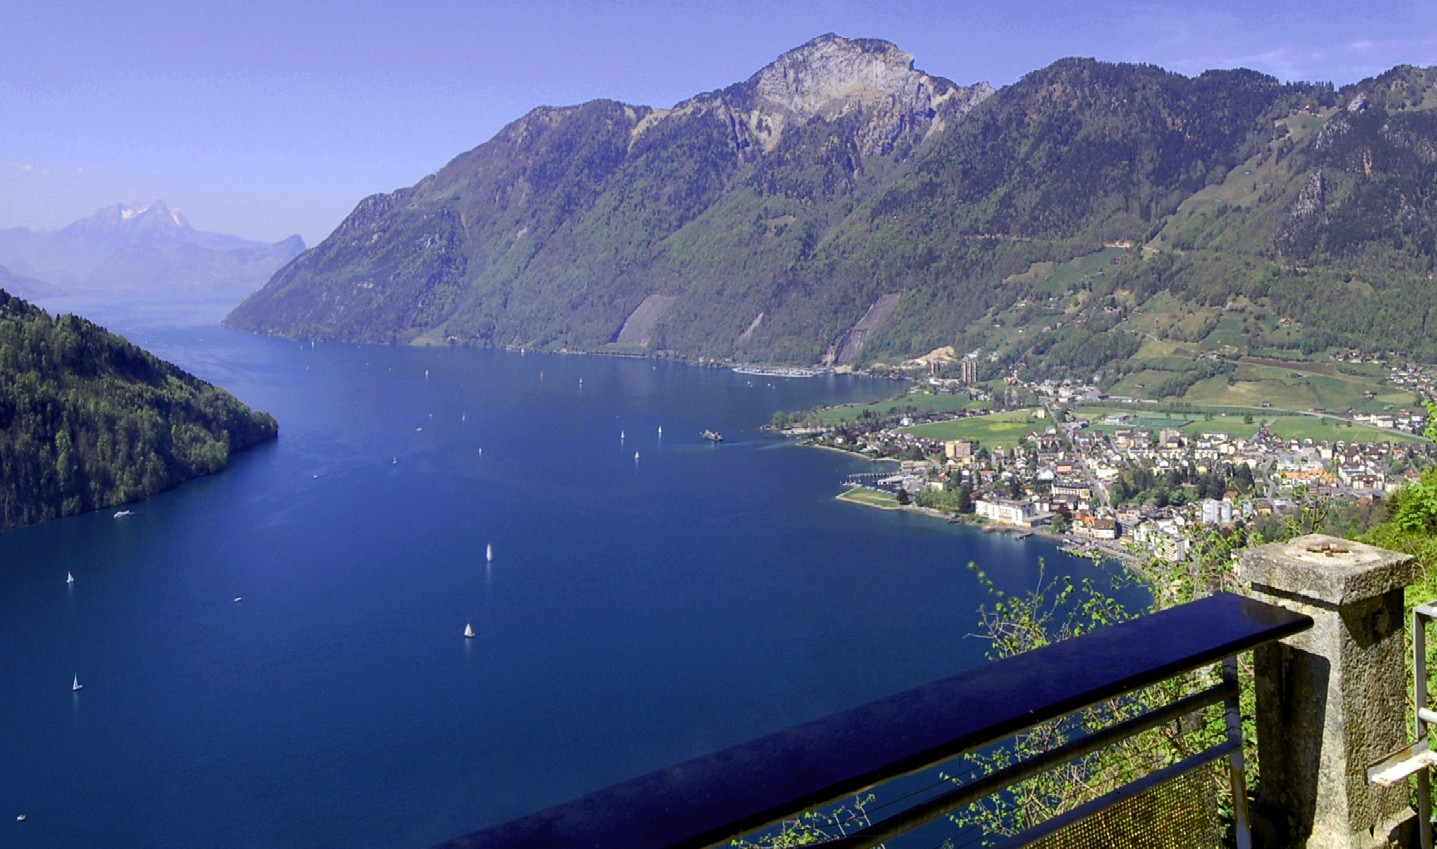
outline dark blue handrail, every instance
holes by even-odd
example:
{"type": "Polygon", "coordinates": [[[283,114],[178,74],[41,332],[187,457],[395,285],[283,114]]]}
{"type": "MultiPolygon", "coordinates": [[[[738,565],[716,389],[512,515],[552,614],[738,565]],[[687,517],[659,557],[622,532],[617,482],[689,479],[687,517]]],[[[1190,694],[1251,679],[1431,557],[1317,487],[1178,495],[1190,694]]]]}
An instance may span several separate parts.
{"type": "Polygon", "coordinates": [[[1138,689],[1309,628],[1312,618],[1241,596],[1223,593],[991,663],[846,711],[818,719],[638,777],[512,821],[438,844],[440,849],[670,849],[709,846],[902,775],[928,767],[1094,703],[1138,689]]]}

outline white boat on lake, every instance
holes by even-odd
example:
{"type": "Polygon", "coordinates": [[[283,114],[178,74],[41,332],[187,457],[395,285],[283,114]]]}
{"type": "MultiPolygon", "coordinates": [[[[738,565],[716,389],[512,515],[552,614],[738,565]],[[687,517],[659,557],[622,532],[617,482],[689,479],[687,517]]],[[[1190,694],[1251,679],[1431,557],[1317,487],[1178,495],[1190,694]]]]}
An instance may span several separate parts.
{"type": "Polygon", "coordinates": [[[83,689],[83,685],[78,682],[78,674],[74,678],[72,685],[72,691],[77,692],[83,689]]]}
{"type": "Polygon", "coordinates": [[[472,627],[472,624],[466,623],[464,631],[464,637],[470,639],[474,638],[476,634],[472,627]]]}

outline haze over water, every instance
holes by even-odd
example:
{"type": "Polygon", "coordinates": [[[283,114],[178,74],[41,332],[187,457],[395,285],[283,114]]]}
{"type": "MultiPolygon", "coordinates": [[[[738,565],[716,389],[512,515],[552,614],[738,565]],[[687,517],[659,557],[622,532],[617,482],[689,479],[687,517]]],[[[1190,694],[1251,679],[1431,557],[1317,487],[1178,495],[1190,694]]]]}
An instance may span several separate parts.
{"type": "Polygon", "coordinates": [[[778,380],[640,359],[308,344],[244,336],[212,326],[161,328],[134,323],[129,338],[279,418],[281,439],[238,458],[227,471],[139,504],[123,519],[109,511],[0,534],[0,846],[26,847],[422,847],[667,764],[950,674],[982,660],[984,645],[969,637],[983,592],[965,565],[976,560],[1006,589],[1033,586],[1043,557],[1048,573],[1098,574],[1042,540],[1016,541],[916,516],[864,509],[834,501],[846,474],[871,468],[858,458],[797,446],[758,432],[774,411],[883,395],[896,385],[854,377],[778,380]],[[724,432],[724,445],[702,441],[703,428],[724,432]]]}

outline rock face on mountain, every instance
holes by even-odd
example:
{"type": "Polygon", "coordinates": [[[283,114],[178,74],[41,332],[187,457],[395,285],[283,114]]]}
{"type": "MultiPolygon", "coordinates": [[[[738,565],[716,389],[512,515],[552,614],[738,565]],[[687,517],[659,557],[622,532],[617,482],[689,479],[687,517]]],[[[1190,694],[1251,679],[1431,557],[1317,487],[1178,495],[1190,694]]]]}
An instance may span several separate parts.
{"type": "Polygon", "coordinates": [[[931,134],[957,119],[994,92],[986,83],[964,88],[914,69],[913,57],[887,42],[870,39],[851,40],[828,34],[780,57],[742,84],[685,101],[669,113],[654,113],[657,121],[670,114],[712,112],[733,127],[733,147],[748,161],[777,148],[788,126],[801,127],[815,120],[835,122],[852,114],[857,116],[852,133],[859,154],[865,157],[908,153],[931,134]]]}
{"type": "MultiPolygon", "coordinates": [[[[990,349],[994,368],[1047,363],[1082,371],[1134,353],[1141,338],[1169,329],[1136,320],[1157,292],[1187,300],[1167,315],[1205,317],[1171,331],[1178,340],[1223,325],[1221,310],[1252,310],[1244,344],[1253,349],[1299,345],[1292,333],[1268,333],[1257,326],[1274,313],[1310,326],[1302,346],[1380,339],[1392,347],[1420,348],[1422,322],[1391,320],[1390,299],[1405,291],[1437,310],[1437,295],[1425,281],[1433,266],[1433,171],[1420,165],[1434,143],[1437,91],[1431,71],[1399,69],[1350,89],[1288,83],[1242,69],[1185,77],[1154,67],[1065,59],[997,92],[984,84],[961,86],[915,69],[913,59],[891,43],[826,35],[785,54],[747,80],[661,109],[604,101],[532,111],[413,187],[364,199],[328,239],[289,263],[226,320],[239,329],[302,338],[592,349],[813,363],[899,358],[950,345],[990,349]],[[1333,281],[1364,301],[1334,315],[1309,289],[1333,281]],[[1101,251],[1108,265],[1076,285],[1063,266],[1101,251]]],[[[1236,335],[1225,328],[1212,345],[1234,347],[1236,335]]]]}

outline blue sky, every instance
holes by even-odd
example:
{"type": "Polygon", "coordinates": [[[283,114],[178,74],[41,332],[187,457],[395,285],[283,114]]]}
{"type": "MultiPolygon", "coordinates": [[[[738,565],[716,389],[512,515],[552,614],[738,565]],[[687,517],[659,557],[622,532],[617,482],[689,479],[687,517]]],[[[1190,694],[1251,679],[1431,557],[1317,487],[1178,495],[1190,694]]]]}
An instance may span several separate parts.
{"type": "Polygon", "coordinates": [[[986,80],[999,87],[1066,55],[1151,63],[1188,75],[1210,68],[1248,67],[1286,79],[1352,83],[1398,64],[1437,65],[1437,2],[1396,0],[1380,3],[1296,2],[1052,2],[795,0],[688,2],[681,0],[399,2],[207,2],[200,0],[122,3],[7,0],[0,48],[0,227],[55,228],[112,203],[160,198],[185,211],[195,227],[273,241],[297,231],[312,245],[329,233],[363,196],[412,184],[536,105],[568,105],[603,96],[658,107],[744,79],[783,52],[825,32],[888,39],[914,56],[916,67],[962,84],[986,80]]]}

